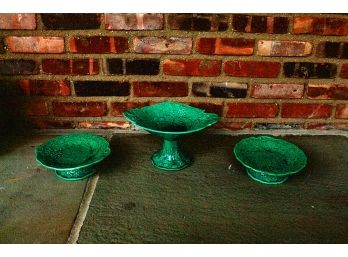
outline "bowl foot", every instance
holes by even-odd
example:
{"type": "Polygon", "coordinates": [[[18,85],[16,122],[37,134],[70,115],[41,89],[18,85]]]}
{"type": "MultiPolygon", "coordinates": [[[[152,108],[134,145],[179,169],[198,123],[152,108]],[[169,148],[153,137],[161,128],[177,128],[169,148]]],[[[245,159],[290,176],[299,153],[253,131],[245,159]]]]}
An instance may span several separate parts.
{"type": "Polygon", "coordinates": [[[288,178],[288,176],[276,176],[268,175],[264,173],[260,172],[256,172],[249,169],[247,169],[247,173],[252,180],[265,184],[273,185],[277,184],[281,184],[285,182],[288,178]]]}
{"type": "Polygon", "coordinates": [[[70,170],[61,171],[57,170],[55,172],[57,177],[64,180],[69,181],[73,181],[82,180],[91,176],[97,171],[96,169],[92,167],[87,167],[89,168],[85,168],[70,170]]]}
{"type": "Polygon", "coordinates": [[[181,170],[191,165],[193,161],[191,156],[183,152],[179,149],[177,141],[174,141],[164,140],[162,149],[154,153],[151,157],[151,161],[154,166],[159,169],[163,170],[172,171],[176,171],[181,170]]]}

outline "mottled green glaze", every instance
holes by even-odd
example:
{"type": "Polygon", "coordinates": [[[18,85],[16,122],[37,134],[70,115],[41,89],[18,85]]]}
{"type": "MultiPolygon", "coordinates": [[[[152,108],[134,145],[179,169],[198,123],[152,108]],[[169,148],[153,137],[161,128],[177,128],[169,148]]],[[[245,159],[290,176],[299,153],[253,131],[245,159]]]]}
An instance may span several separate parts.
{"type": "Polygon", "coordinates": [[[252,137],[246,138],[237,143],[234,149],[235,158],[243,164],[246,167],[248,175],[254,180],[266,184],[280,184],[286,181],[289,175],[294,174],[302,170],[307,165],[307,158],[304,152],[300,148],[293,144],[284,140],[268,136],[260,136],[256,137],[252,137]]]}
{"type": "Polygon", "coordinates": [[[81,133],[75,133],[77,134],[72,134],[60,136],[54,138],[41,145],[36,148],[36,158],[37,162],[48,169],[55,171],[58,177],[65,180],[80,180],[90,176],[96,172],[96,170],[90,166],[103,160],[110,154],[110,150],[108,141],[102,137],[91,134],[81,133]]]}
{"type": "Polygon", "coordinates": [[[176,140],[180,137],[198,132],[214,124],[219,120],[219,116],[213,113],[206,113],[204,110],[180,103],[172,102],[164,102],[141,108],[134,108],[124,113],[125,118],[136,126],[141,128],[164,139],[163,148],[152,155],[151,160],[154,166],[162,170],[175,171],[183,169],[189,166],[193,160],[189,155],[181,151],[176,140]]]}

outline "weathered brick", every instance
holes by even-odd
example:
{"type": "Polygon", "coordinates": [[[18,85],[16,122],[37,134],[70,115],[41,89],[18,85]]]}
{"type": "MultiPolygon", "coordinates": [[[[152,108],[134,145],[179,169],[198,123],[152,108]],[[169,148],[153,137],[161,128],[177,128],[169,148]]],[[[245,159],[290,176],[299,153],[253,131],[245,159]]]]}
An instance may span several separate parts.
{"type": "Polygon", "coordinates": [[[190,54],[192,50],[192,38],[166,37],[135,37],[133,41],[134,49],[135,53],[155,53],[176,54],[190,54]]]}
{"type": "Polygon", "coordinates": [[[233,15],[233,19],[232,26],[234,31],[242,32],[261,33],[266,33],[283,34],[287,33],[289,24],[288,18],[286,17],[263,16],[257,15],[251,15],[237,14],[233,15]]]}
{"type": "Polygon", "coordinates": [[[140,13],[136,14],[105,14],[105,28],[108,30],[159,30],[163,29],[163,14],[143,14],[140,13]]]}
{"type": "Polygon", "coordinates": [[[126,60],[125,65],[125,71],[127,75],[157,75],[159,72],[159,67],[160,61],[157,59],[137,59],[133,60],[126,60]]]}
{"type": "Polygon", "coordinates": [[[260,130],[277,129],[302,129],[304,128],[304,124],[300,123],[255,123],[254,127],[256,130],[260,130]]]}
{"type": "Polygon", "coordinates": [[[331,78],[335,77],[336,73],[337,67],[335,64],[331,63],[320,63],[300,62],[285,62],[283,65],[283,72],[285,77],[302,78],[331,78]]]}
{"type": "Polygon", "coordinates": [[[348,59],[348,43],[342,42],[320,42],[317,47],[316,57],[333,58],[348,59]]]}
{"type": "Polygon", "coordinates": [[[70,38],[69,44],[70,42],[70,51],[74,53],[123,53],[128,50],[128,39],[125,37],[113,37],[101,36],[97,36],[85,37],[77,36],[70,38]]]}
{"type": "Polygon", "coordinates": [[[92,14],[86,13],[82,14],[74,13],[60,13],[58,14],[41,14],[41,18],[43,23],[47,29],[58,30],[66,30],[87,29],[96,29],[100,27],[100,14],[92,14]]]}
{"type": "Polygon", "coordinates": [[[113,116],[123,116],[123,114],[124,112],[134,108],[140,108],[149,105],[149,102],[112,102],[111,105],[110,114],[113,116]]]}
{"type": "Polygon", "coordinates": [[[311,54],[312,50],[312,45],[310,42],[298,41],[272,41],[260,40],[258,43],[258,47],[257,54],[263,56],[307,56],[311,54]]]}
{"type": "Polygon", "coordinates": [[[64,121],[46,120],[32,120],[31,122],[35,128],[40,129],[58,129],[56,128],[63,129],[68,129],[75,128],[75,124],[73,122],[69,121],[64,121]]]}
{"type": "Polygon", "coordinates": [[[328,35],[348,35],[348,19],[343,18],[323,17],[302,16],[298,16],[293,18],[293,34],[305,34],[328,35]]]}
{"type": "Polygon", "coordinates": [[[309,84],[307,87],[307,97],[311,99],[333,99],[348,100],[348,85],[332,84],[309,84]]]}
{"type": "Polygon", "coordinates": [[[335,117],[341,119],[348,119],[348,104],[339,104],[336,106],[336,110],[335,117]]]}
{"type": "Polygon", "coordinates": [[[304,85],[302,84],[254,84],[250,86],[250,96],[254,98],[275,98],[273,99],[282,98],[302,98],[304,90],[304,85]]]}
{"type": "Polygon", "coordinates": [[[34,100],[36,101],[30,101],[25,104],[25,106],[26,114],[32,116],[47,116],[49,113],[47,105],[47,103],[43,101],[39,100],[34,100]]]}
{"type": "MultiPolygon", "coordinates": [[[[17,81],[9,78],[9,79],[4,80],[0,80],[0,99],[2,96],[2,100],[1,98],[0,102],[4,100],[5,99],[12,99],[13,96],[23,95],[20,89],[17,84],[17,81]]],[[[1,105],[0,108],[2,107],[1,105]]],[[[1,110],[0,112],[1,113],[1,110]]],[[[1,114],[0,115],[1,117],[1,114]]]]}
{"type": "Polygon", "coordinates": [[[3,13],[1,14],[0,15],[0,29],[11,29],[16,30],[20,29],[27,30],[34,30],[36,27],[36,18],[35,14],[29,14],[25,13],[19,14],[20,13],[15,14],[7,13],[3,13]]]}
{"type": "Polygon", "coordinates": [[[79,122],[78,125],[79,128],[94,129],[116,129],[114,128],[121,129],[128,129],[132,126],[131,125],[129,122],[125,121],[102,121],[100,122],[79,122]]]}
{"type": "Polygon", "coordinates": [[[232,122],[220,121],[212,128],[224,128],[226,129],[235,131],[240,130],[250,130],[252,127],[252,122],[232,122]]]}
{"type": "Polygon", "coordinates": [[[207,54],[230,55],[253,55],[254,39],[234,38],[198,38],[196,42],[196,51],[200,53],[207,54]]]}
{"type": "Polygon", "coordinates": [[[52,74],[73,75],[94,75],[99,73],[99,71],[98,60],[94,59],[43,59],[42,62],[42,69],[44,73],[52,74]]]}
{"type": "Polygon", "coordinates": [[[0,74],[7,75],[18,75],[37,74],[38,72],[38,67],[37,63],[33,60],[15,59],[8,59],[6,60],[0,60],[0,74]]]}
{"type": "Polygon", "coordinates": [[[188,60],[172,59],[168,59],[163,61],[163,69],[164,73],[168,75],[181,76],[218,76],[221,72],[221,60],[208,60],[192,59],[188,60]]]}
{"type": "Polygon", "coordinates": [[[64,37],[49,37],[37,36],[19,37],[15,36],[5,37],[5,42],[9,51],[17,53],[64,53],[64,37]]]}
{"type": "Polygon", "coordinates": [[[19,86],[24,95],[31,96],[67,96],[71,95],[70,82],[66,80],[29,80],[25,79],[23,80],[19,80],[18,83],[19,86]]]}
{"type": "Polygon", "coordinates": [[[4,39],[0,37],[0,54],[7,52],[6,51],[4,41],[4,39]]]}
{"type": "Polygon", "coordinates": [[[348,63],[344,63],[346,64],[342,64],[340,73],[339,75],[341,78],[348,79],[348,63]]]}
{"type": "Polygon", "coordinates": [[[137,97],[183,97],[188,95],[188,86],[187,82],[165,82],[167,81],[159,82],[142,81],[140,82],[134,82],[132,83],[133,89],[133,95],[137,97]]]}
{"type": "Polygon", "coordinates": [[[104,102],[53,102],[52,105],[53,114],[56,116],[67,117],[94,117],[103,116],[105,115],[107,110],[106,103],[104,102]]]}
{"type": "Polygon", "coordinates": [[[247,87],[248,87],[246,83],[221,82],[194,82],[192,85],[192,91],[194,95],[199,96],[207,97],[230,98],[245,98],[247,93],[247,87]]]}
{"type": "Polygon", "coordinates": [[[223,31],[227,30],[228,26],[228,15],[222,14],[168,14],[168,25],[170,29],[175,30],[198,31],[223,31]]]}
{"type": "Polygon", "coordinates": [[[308,122],[306,128],[309,129],[325,130],[329,130],[333,129],[337,130],[348,130],[348,123],[335,123],[317,122],[310,122],[309,124],[308,122]]]}
{"type": "Polygon", "coordinates": [[[237,102],[239,103],[228,103],[227,106],[227,110],[226,117],[231,118],[269,118],[276,117],[278,113],[278,108],[277,104],[273,103],[243,103],[237,102]]]}
{"type": "Polygon", "coordinates": [[[103,68],[104,68],[104,72],[108,74],[123,74],[123,60],[118,58],[109,58],[105,60],[103,68]]]}
{"type": "Polygon", "coordinates": [[[130,93],[130,86],[129,82],[107,81],[75,81],[74,84],[75,92],[77,96],[128,96],[130,93]]]}
{"type": "Polygon", "coordinates": [[[277,77],[280,71],[280,66],[281,66],[279,62],[274,62],[252,61],[226,61],[224,65],[224,72],[228,75],[238,77],[256,77],[273,78],[277,77]]]}
{"type": "Polygon", "coordinates": [[[332,110],[332,106],[327,104],[316,104],[294,103],[285,103],[283,104],[282,105],[282,111],[281,109],[283,119],[284,118],[328,118],[331,114],[332,110]]]}
{"type": "Polygon", "coordinates": [[[198,102],[188,102],[190,103],[185,103],[187,104],[194,107],[202,109],[206,112],[212,113],[216,113],[217,115],[221,116],[223,111],[223,104],[221,103],[216,103],[198,102]]]}

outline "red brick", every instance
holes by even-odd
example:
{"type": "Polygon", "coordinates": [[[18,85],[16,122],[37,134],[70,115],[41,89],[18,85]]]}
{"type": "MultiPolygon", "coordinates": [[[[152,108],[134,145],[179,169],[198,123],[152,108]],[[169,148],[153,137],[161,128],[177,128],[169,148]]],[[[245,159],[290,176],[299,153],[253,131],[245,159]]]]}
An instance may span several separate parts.
{"type": "Polygon", "coordinates": [[[105,14],[105,28],[108,30],[159,30],[163,28],[163,14],[143,14],[140,13],[136,14],[105,14]]]}
{"type": "Polygon", "coordinates": [[[280,98],[302,98],[304,90],[304,85],[302,84],[254,84],[250,86],[250,96],[256,98],[273,98],[275,99],[280,98]]]}
{"type": "Polygon", "coordinates": [[[53,110],[53,114],[56,116],[67,117],[94,117],[103,116],[105,115],[107,110],[106,103],[104,102],[53,102],[52,105],[53,110]]]}
{"type": "Polygon", "coordinates": [[[313,17],[309,16],[300,16],[298,17],[294,17],[293,22],[293,34],[306,34],[327,35],[348,35],[348,19],[340,18],[313,17]]]}
{"type": "Polygon", "coordinates": [[[0,29],[17,29],[34,30],[36,27],[36,18],[35,14],[23,14],[25,13],[19,14],[3,13],[1,14],[0,15],[0,29]]]}
{"type": "Polygon", "coordinates": [[[336,107],[336,112],[335,117],[341,119],[348,119],[348,104],[338,104],[336,107]]]}
{"type": "Polygon", "coordinates": [[[258,43],[258,47],[257,54],[263,56],[307,56],[311,54],[312,50],[312,45],[310,42],[298,41],[272,41],[260,40],[258,43]]]}
{"type": "Polygon", "coordinates": [[[281,66],[279,62],[274,62],[252,61],[226,61],[224,67],[224,72],[228,75],[238,77],[256,77],[273,78],[277,77],[280,71],[280,66],[281,66]]]}
{"type": "Polygon", "coordinates": [[[9,51],[19,53],[64,53],[64,37],[47,37],[37,36],[21,37],[11,36],[5,38],[5,42],[9,51]]]}
{"type": "Polygon", "coordinates": [[[253,55],[254,39],[234,38],[198,38],[196,44],[196,48],[197,52],[204,54],[230,55],[253,55]]]}
{"type": "Polygon", "coordinates": [[[98,60],[94,59],[43,59],[42,62],[42,69],[44,73],[52,74],[73,75],[94,75],[99,73],[99,71],[98,60]]]}
{"type": "Polygon", "coordinates": [[[220,116],[222,115],[223,109],[223,104],[221,103],[216,103],[192,102],[188,102],[190,103],[185,103],[191,106],[205,110],[205,112],[214,113],[218,114],[220,116]]]}
{"type": "Polygon", "coordinates": [[[133,95],[137,97],[183,97],[188,95],[188,84],[185,82],[151,82],[143,81],[141,82],[134,82],[132,83],[133,89],[133,95]]]}
{"type": "Polygon", "coordinates": [[[227,106],[227,110],[226,117],[231,118],[267,118],[276,117],[278,112],[278,108],[277,104],[271,103],[228,103],[227,106]]]}
{"type": "Polygon", "coordinates": [[[134,51],[137,53],[154,53],[175,54],[190,54],[192,50],[192,38],[166,37],[137,37],[133,39],[134,51]]]}
{"type": "Polygon", "coordinates": [[[123,121],[103,121],[99,122],[79,122],[78,125],[79,128],[96,129],[115,129],[113,128],[122,129],[129,129],[131,126],[129,122],[123,121]]]}
{"type": "Polygon", "coordinates": [[[48,107],[47,108],[47,103],[43,101],[31,101],[27,103],[25,107],[27,115],[34,116],[45,116],[49,114],[48,107]]]}
{"type": "Polygon", "coordinates": [[[311,99],[333,99],[348,100],[348,85],[330,84],[309,84],[307,88],[307,97],[311,99]]]}
{"type": "Polygon", "coordinates": [[[97,36],[85,37],[78,36],[70,38],[69,44],[70,42],[70,51],[74,53],[123,53],[128,50],[128,39],[125,37],[115,37],[97,36]]]}
{"type": "Polygon", "coordinates": [[[285,103],[283,104],[282,105],[282,117],[285,118],[328,118],[331,114],[332,110],[332,106],[327,104],[311,104],[289,103],[285,103]]]}
{"type": "Polygon", "coordinates": [[[66,80],[58,80],[60,81],[52,80],[19,80],[18,82],[19,86],[24,94],[24,95],[33,96],[69,96],[71,93],[70,86],[70,82],[66,80]]]}
{"type": "Polygon", "coordinates": [[[123,116],[123,114],[124,112],[134,108],[140,108],[149,105],[149,102],[115,102],[111,103],[111,108],[110,112],[112,116],[123,116]]]}
{"type": "Polygon", "coordinates": [[[33,120],[31,121],[35,128],[42,129],[49,129],[62,128],[66,129],[75,128],[75,124],[73,122],[69,121],[61,121],[43,120],[33,120]]]}
{"type": "Polygon", "coordinates": [[[172,59],[168,59],[163,61],[163,70],[166,75],[187,76],[218,76],[221,72],[221,60],[206,60],[192,59],[188,60],[172,59]]]}
{"type": "Polygon", "coordinates": [[[250,130],[252,127],[252,122],[226,122],[220,121],[212,128],[224,128],[230,130],[236,131],[237,130],[250,130]]]}
{"type": "Polygon", "coordinates": [[[346,64],[342,64],[340,75],[339,75],[341,78],[348,79],[348,63],[344,63],[346,64]]]}

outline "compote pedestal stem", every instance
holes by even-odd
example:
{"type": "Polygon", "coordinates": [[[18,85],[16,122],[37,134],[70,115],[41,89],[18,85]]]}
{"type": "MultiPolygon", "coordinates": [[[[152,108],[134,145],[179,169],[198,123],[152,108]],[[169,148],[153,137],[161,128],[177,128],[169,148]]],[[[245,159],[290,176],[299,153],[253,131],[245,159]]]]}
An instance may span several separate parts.
{"type": "Polygon", "coordinates": [[[176,140],[168,140],[164,139],[162,147],[162,149],[155,153],[154,153],[152,157],[151,157],[153,165],[160,169],[176,171],[174,170],[180,170],[188,166],[192,163],[192,158],[188,155],[180,150],[178,143],[176,140]]]}

